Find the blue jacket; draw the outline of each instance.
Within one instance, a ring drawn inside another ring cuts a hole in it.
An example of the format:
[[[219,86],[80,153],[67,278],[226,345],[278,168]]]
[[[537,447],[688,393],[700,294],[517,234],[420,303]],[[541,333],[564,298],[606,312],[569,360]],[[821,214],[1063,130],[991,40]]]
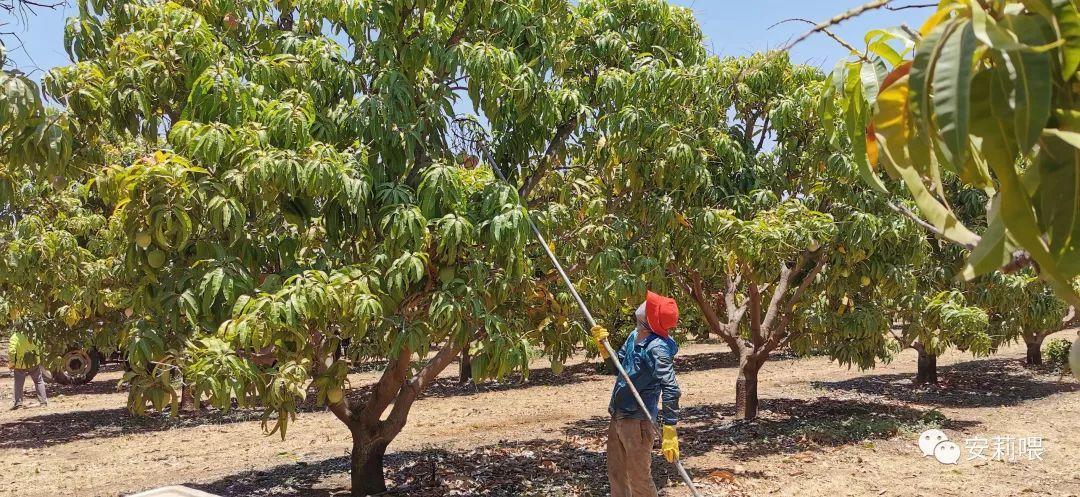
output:
[[[658,420],[663,425],[676,425],[678,415],[678,403],[681,393],[674,373],[673,358],[679,349],[674,340],[651,333],[640,344],[636,343],[639,330],[634,330],[618,352],[618,360],[624,367],[647,407],[652,418],[657,421],[658,403],[662,397],[663,409]],[[618,375],[609,405],[609,414],[621,418],[648,419],[640,409],[624,379]]]

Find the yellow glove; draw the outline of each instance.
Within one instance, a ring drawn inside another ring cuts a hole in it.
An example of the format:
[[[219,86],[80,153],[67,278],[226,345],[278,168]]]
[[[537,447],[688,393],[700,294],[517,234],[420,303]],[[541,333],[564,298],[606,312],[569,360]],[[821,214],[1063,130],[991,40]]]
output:
[[[662,429],[662,438],[661,451],[666,460],[671,463],[680,457],[679,444],[676,432],[675,426],[669,425],[664,425]]]
[[[609,358],[608,352],[603,342],[608,338],[609,334],[607,329],[599,325],[594,325],[590,332],[593,340],[598,349],[601,356],[605,360]]]

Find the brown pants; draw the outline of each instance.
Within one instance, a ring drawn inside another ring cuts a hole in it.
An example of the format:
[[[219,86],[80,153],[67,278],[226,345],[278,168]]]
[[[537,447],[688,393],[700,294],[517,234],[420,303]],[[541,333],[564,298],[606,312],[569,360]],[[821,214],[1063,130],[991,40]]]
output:
[[[655,439],[653,425],[647,421],[634,419],[617,419],[612,416],[608,431],[607,454],[607,465],[612,497],[657,497],[657,490],[653,481],[651,472],[652,450]]]

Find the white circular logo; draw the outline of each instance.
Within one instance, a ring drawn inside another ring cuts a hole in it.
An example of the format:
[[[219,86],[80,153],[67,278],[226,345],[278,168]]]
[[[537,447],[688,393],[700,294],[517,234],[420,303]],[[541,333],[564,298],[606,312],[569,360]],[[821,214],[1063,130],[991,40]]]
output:
[[[934,449],[934,456],[941,464],[955,464],[959,461],[961,453],[960,447],[955,443],[947,440],[937,443]]]
[[[918,442],[920,449],[924,456],[932,456],[936,453],[934,450],[937,444],[948,440],[948,438],[943,431],[936,429],[931,429],[923,432],[920,436]]]

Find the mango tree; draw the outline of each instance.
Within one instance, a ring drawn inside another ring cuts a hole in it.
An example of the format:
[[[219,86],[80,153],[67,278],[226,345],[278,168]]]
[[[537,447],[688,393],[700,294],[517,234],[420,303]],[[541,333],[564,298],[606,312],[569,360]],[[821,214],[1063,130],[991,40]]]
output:
[[[683,302],[692,302],[697,312],[688,312],[727,343],[740,359],[736,387],[736,416],[747,420],[758,415],[757,373],[774,350],[797,343],[821,329],[807,324],[828,287],[835,290],[837,299],[853,297],[858,289],[887,283],[886,267],[867,264],[875,245],[887,246],[901,239],[921,239],[914,223],[859,223],[859,195],[866,199],[866,188],[853,183],[842,155],[833,154],[816,111],[822,75],[812,68],[790,64],[782,52],[737,59],[703,58],[697,65],[677,67],[640,63],[605,79],[622,111],[597,119],[597,135],[583,147],[567,175],[589,200],[576,223],[593,217],[589,235],[598,242],[590,269],[605,288],[617,285],[625,297],[636,291],[634,276],[656,290],[674,292]],[[883,341],[884,328],[865,331]],[[629,100],[629,88],[644,90]],[[865,323],[850,322],[853,331]]]
[[[948,252],[960,252],[955,247],[927,237],[916,224],[890,209],[864,191],[862,210],[850,213],[837,238],[845,241],[843,250],[854,255],[838,261],[828,269],[840,273],[832,278],[848,278],[857,273],[859,282],[826,287],[808,308],[800,324],[807,329],[791,344],[794,351],[824,353],[843,365],[868,369],[880,362],[891,362],[899,351],[910,348],[918,353],[917,371],[913,384],[937,383],[937,357],[950,348],[969,351],[976,355],[987,355],[1001,343],[988,334],[986,311],[969,303],[962,287],[951,280],[958,258]]]
[[[429,6],[407,2],[292,5],[118,2],[92,13],[87,6],[69,25],[69,46],[77,64],[51,72],[45,83],[48,93],[67,107],[77,128],[73,138],[93,147],[95,127],[107,125],[127,139],[141,139],[161,149],[128,162],[90,164],[111,219],[121,224],[127,240],[124,267],[140,277],[135,290],[135,314],[126,327],[131,407],[177,405],[177,378],[193,388],[196,399],[227,409],[233,401],[263,406],[267,430],[283,435],[309,383],[353,435],[353,488],[356,495],[383,492],[382,455],[405,423],[411,405],[468,340],[483,343],[495,369],[524,366],[524,336],[506,326],[495,309],[528,274],[523,213],[514,189],[460,168],[446,148],[443,131],[459,85],[507,88],[503,73],[473,75],[464,68],[469,61],[486,68],[496,56],[506,72],[544,72],[558,53],[544,46],[560,29],[544,20],[566,18],[567,7],[438,2]],[[343,339],[351,340],[353,359],[386,358],[385,372],[366,397],[345,397],[347,365],[332,353]],[[320,30],[326,22],[355,44],[350,52]],[[101,97],[80,94],[79,88],[101,88]],[[532,143],[546,142],[540,130],[531,130]],[[544,65],[524,65],[544,54]]]
[[[819,330],[808,335],[809,349],[826,352],[842,364],[855,365],[863,369],[873,367],[878,360],[891,361],[899,350],[910,348],[917,352],[917,370],[913,384],[937,384],[937,357],[950,348],[968,352],[976,356],[986,356],[1016,336],[998,336],[988,327],[986,310],[976,305],[971,295],[973,284],[956,281],[954,275],[962,265],[966,252],[960,247],[937,238],[923,229],[911,214],[915,203],[905,199],[887,200],[867,187],[852,196],[861,208],[851,215],[840,237],[855,243],[857,250],[868,254],[865,261],[857,263],[869,267],[877,284],[865,286],[857,292],[841,295],[829,287],[824,294],[842,305],[834,308],[819,307],[808,323]],[[951,204],[972,225],[984,222],[982,207],[986,199],[981,191],[959,187],[957,181],[951,179]],[[843,130],[833,129],[832,146],[843,155],[849,178],[857,177],[858,164],[852,152],[853,147]],[[881,231],[886,238],[878,240],[874,226],[892,226]]]
[[[26,182],[19,182],[5,209],[5,229],[0,231],[0,322],[7,328],[23,331],[43,346],[44,364],[55,371],[71,345],[82,347],[80,354],[73,353],[69,365],[81,374],[90,370],[92,359],[81,354],[116,348],[118,324],[125,319],[125,310],[129,310],[128,295],[122,291],[102,290],[102,286],[117,282],[118,259],[116,248],[122,244],[122,232],[95,209],[86,207],[83,197],[90,189],[59,191]],[[68,377],[53,377],[58,381],[67,381]]]
[[[1046,284],[1029,271],[1016,274],[991,273],[977,280],[978,285],[975,291],[977,303],[990,310],[989,323],[996,335],[1013,339],[1022,339],[1027,347],[1026,362],[1029,366],[1043,365],[1042,347],[1045,337],[1062,329],[1069,320],[1069,305],[1062,299]]]

